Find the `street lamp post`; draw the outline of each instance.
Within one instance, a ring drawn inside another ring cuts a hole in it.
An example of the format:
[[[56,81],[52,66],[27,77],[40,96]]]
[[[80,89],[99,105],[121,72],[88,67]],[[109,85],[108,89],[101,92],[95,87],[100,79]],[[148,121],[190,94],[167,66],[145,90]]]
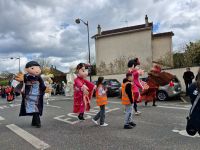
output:
[[[88,58],[89,62],[90,66],[91,65],[90,54],[90,42],[89,37],[90,39],[89,32],[89,26],[88,21],[86,22],[81,19],[79,19],[79,18],[74,21],[78,24],[80,24],[80,22],[84,22],[82,23],[85,24],[87,26],[88,40],[88,54],[89,52],[88,56],[89,54],[89,60]],[[91,74],[91,68],[92,70],[91,66],[88,67],[90,67],[89,71],[90,69],[90,76],[89,74],[90,80],[91,81],[92,81]]]
[[[21,72],[20,67],[20,57],[12,57],[9,59],[18,59],[19,61],[19,72]]]

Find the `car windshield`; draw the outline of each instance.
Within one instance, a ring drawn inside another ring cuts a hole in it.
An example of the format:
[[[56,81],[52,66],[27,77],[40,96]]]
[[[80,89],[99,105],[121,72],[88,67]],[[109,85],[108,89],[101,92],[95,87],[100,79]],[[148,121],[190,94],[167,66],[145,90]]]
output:
[[[120,83],[116,80],[110,80],[110,84],[113,85],[119,85]]]
[[[178,78],[174,77],[176,78],[172,79],[173,82],[179,82]]]

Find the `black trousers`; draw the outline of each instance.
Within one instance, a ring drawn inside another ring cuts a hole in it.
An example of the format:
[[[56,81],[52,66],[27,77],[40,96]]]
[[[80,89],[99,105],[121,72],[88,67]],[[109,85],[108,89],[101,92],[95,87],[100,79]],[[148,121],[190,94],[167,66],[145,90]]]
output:
[[[40,117],[39,113],[33,113],[32,121],[32,125],[35,126],[40,126],[41,124]]]
[[[192,82],[193,81],[185,81],[186,91],[186,95],[190,94],[188,93],[188,89],[190,85]]]
[[[135,112],[137,112],[137,103],[138,102],[134,101],[134,107],[133,105]]]

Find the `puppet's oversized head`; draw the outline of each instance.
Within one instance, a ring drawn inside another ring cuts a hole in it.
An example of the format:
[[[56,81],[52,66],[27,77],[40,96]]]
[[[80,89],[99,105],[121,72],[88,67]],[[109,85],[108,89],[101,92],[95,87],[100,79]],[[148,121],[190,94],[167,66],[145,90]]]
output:
[[[140,62],[138,58],[134,58],[134,59],[129,60],[128,64],[128,68],[130,69],[134,69],[141,64],[140,63]]]
[[[88,72],[86,68],[86,65],[83,63],[81,63],[77,65],[76,70],[77,76],[82,78],[86,78],[88,76]]]
[[[150,71],[156,73],[160,73],[161,71],[161,67],[159,65],[155,64],[151,69]]]
[[[29,74],[33,76],[39,76],[41,73],[41,69],[39,63],[35,61],[31,61],[27,63],[25,67],[25,71]]]

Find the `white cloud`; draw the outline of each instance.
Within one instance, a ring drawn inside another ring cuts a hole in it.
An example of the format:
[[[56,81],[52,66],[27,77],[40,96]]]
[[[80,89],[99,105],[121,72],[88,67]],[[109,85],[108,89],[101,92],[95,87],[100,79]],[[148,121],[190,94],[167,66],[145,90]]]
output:
[[[17,63],[11,65],[14,60],[4,61],[1,58],[5,57],[22,56],[22,68],[28,60],[34,59],[37,56],[42,56],[51,59],[54,65],[65,72],[72,65],[74,65],[81,61],[87,62],[88,51],[87,44],[87,32],[85,24],[77,24],[73,21],[79,17],[89,22],[90,32],[90,36],[96,34],[96,28],[98,24],[101,24],[103,30],[111,29],[126,26],[125,20],[128,20],[128,25],[130,26],[144,23],[144,18],[145,14],[148,14],[149,20],[155,23],[160,23],[160,27],[157,32],[173,31],[175,35],[173,38],[174,47],[175,51],[178,48],[184,43],[189,41],[198,40],[200,36],[200,25],[200,1],[196,0],[176,0],[172,1],[164,0],[139,0],[141,1],[133,0],[122,1],[120,0],[86,0],[82,1],[78,0],[27,0],[0,0],[0,16],[1,20],[0,25],[0,60],[1,66],[0,71],[6,70],[17,71]],[[94,46],[94,42],[91,38],[91,54],[95,56]],[[61,27],[64,23],[65,27]]]

